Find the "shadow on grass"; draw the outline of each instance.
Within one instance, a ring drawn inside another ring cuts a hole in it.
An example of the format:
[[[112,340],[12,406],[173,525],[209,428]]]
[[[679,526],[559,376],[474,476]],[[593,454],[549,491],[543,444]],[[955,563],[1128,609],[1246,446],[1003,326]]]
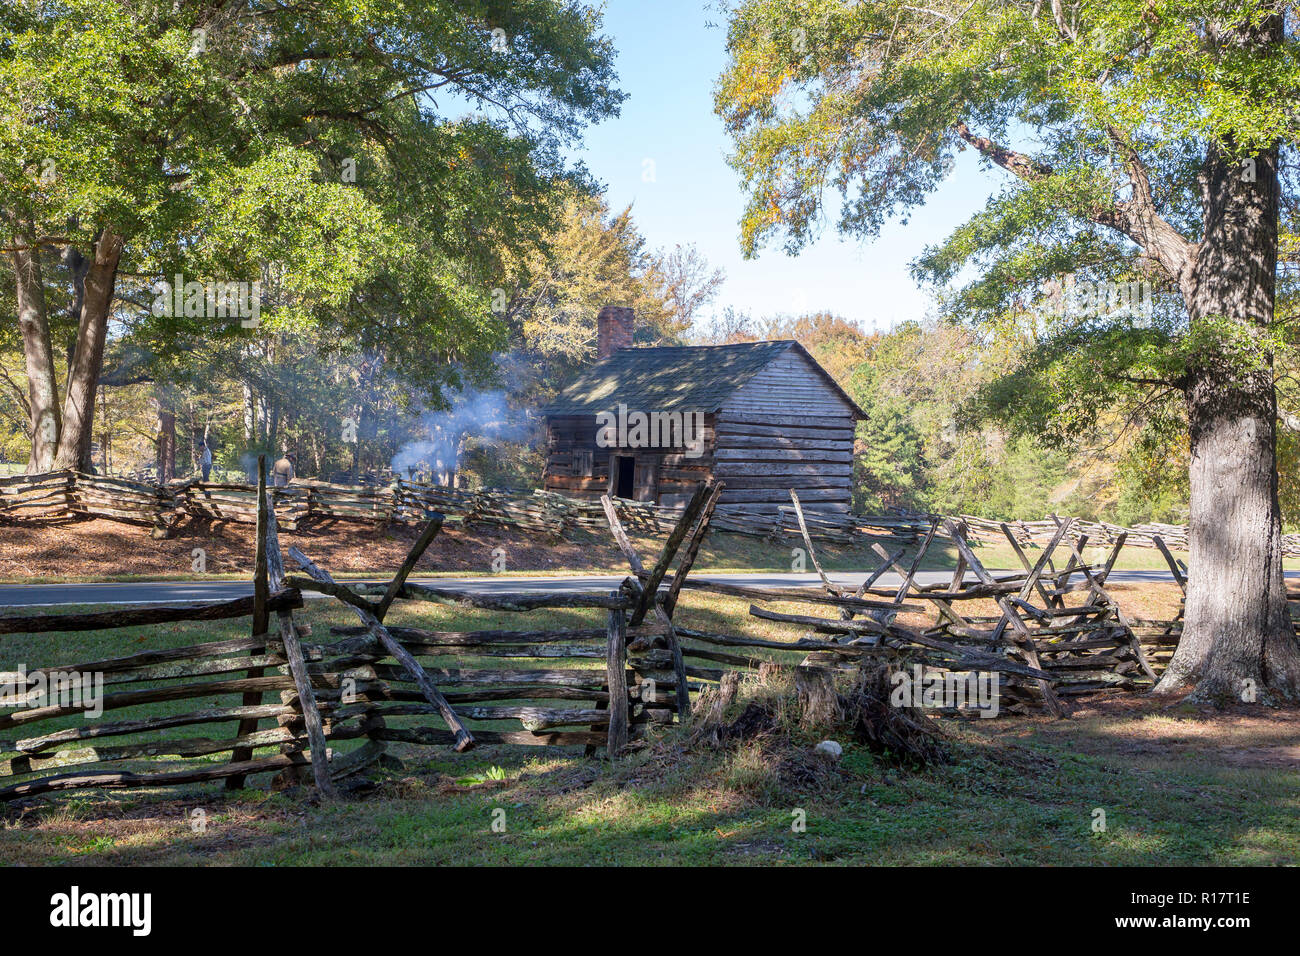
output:
[[[1174,754],[1158,757],[1105,745],[1128,732],[1122,719],[1053,724],[1046,733],[1036,721],[1006,721],[996,733],[973,723],[956,729],[959,758],[954,764],[910,775],[891,769],[851,742],[829,784],[808,790],[788,785],[755,785],[754,774],[765,770],[761,757],[741,750],[685,754],[666,764],[661,754],[637,753],[612,766],[569,751],[535,753],[493,746],[467,754],[408,747],[399,750],[409,767],[385,778],[371,797],[311,806],[302,793],[226,795],[216,787],[173,793],[84,795],[78,818],[51,801],[0,835],[6,860],[88,864],[223,863],[252,865],[615,864],[891,864],[1272,865],[1294,863],[1300,854],[1300,780],[1295,769],[1244,767]],[[511,780],[505,785],[449,793],[443,783],[499,765]],[[197,805],[207,810],[208,832],[191,833],[185,815]],[[1262,732],[1260,743],[1283,740],[1276,728]],[[797,810],[806,818],[806,832],[791,829]],[[1098,809],[1105,812],[1105,831],[1094,832]]]

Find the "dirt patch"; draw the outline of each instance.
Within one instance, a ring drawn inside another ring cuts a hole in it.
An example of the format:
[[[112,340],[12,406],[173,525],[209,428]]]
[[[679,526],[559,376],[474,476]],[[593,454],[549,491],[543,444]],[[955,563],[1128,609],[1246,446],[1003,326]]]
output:
[[[1149,620],[1168,620],[1176,617],[1182,602],[1182,592],[1174,582],[1113,582],[1107,584],[1106,589],[1111,595],[1131,617]]]
[[[171,539],[153,540],[149,528],[98,519],[26,526],[0,525],[0,579],[34,579],[68,576],[105,577],[115,575],[187,575],[193,573],[194,549],[203,548],[207,573],[253,573],[254,527],[246,524],[186,522]],[[626,564],[608,536],[584,535],[581,539],[563,540],[483,526],[468,528],[444,528],[416,567],[420,570],[489,573],[493,568],[493,550],[504,548],[505,572],[622,567]],[[340,522],[299,532],[280,531],[282,548],[297,546],[333,573],[389,573],[399,565],[419,533],[417,526],[379,526],[354,522]]]

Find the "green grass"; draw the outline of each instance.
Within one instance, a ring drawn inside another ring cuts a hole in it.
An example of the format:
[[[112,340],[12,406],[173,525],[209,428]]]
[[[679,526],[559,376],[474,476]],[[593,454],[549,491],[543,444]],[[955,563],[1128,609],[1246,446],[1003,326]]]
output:
[[[386,776],[375,796],[319,806],[306,805],[301,794],[250,792],[227,799],[216,787],[189,791],[179,801],[144,792],[117,793],[12,821],[0,834],[0,859],[7,863],[280,865],[284,866],[490,864],[531,865],[651,864],[1058,865],[1272,865],[1300,861],[1300,781],[1296,772],[1223,769],[1203,762],[1079,755],[1067,744],[1029,736],[1009,751],[967,744],[958,763],[913,775],[889,769],[860,747],[849,745],[841,766],[813,790],[779,786],[761,756],[722,754],[690,759],[666,772],[647,755],[633,755],[615,769],[574,755],[523,753],[496,748],[459,756],[437,753],[410,754],[407,770]],[[440,781],[483,772],[500,766],[510,778],[506,786],[447,790]],[[195,833],[186,825],[184,809],[205,807],[207,832]],[[1105,809],[1107,830],[1093,833],[1094,809]],[[796,809],[805,813],[806,832],[791,830]],[[1107,733],[1101,726],[1077,730],[1082,735]]]
[[[796,731],[778,743],[751,741],[734,750],[683,752],[677,730],[663,731],[650,747],[611,765],[573,750],[484,747],[459,756],[445,748],[392,747],[406,767],[378,772],[375,792],[316,806],[307,791],[269,792],[263,775],[246,792],[227,794],[218,782],[177,789],[58,793],[7,810],[0,831],[2,863],[311,865],[552,864],[986,864],[1188,865],[1293,864],[1300,861],[1300,771],[1292,760],[1242,762],[1234,754],[1272,753],[1293,744],[1295,724],[1260,718],[1248,728],[1185,711],[1092,713],[1056,723],[1032,717],[952,723],[954,763],[919,772],[899,771],[844,735],[845,757],[835,768],[793,775],[819,738]],[[60,664],[244,634],[248,621],[92,632],[0,637],[0,660]],[[590,610],[516,616],[399,604],[392,621],[432,627],[589,626],[601,612]],[[678,613],[681,622],[698,627],[796,637],[785,628],[747,618],[744,601],[689,593]],[[351,623],[349,611],[330,602],[311,602],[301,615],[324,641],[331,623]],[[190,823],[193,809],[203,809],[207,826],[197,833]],[[1106,832],[1093,832],[1094,809],[1106,811]],[[791,830],[796,809],[806,814],[806,833]],[[800,655],[776,651],[773,656],[793,663]]]

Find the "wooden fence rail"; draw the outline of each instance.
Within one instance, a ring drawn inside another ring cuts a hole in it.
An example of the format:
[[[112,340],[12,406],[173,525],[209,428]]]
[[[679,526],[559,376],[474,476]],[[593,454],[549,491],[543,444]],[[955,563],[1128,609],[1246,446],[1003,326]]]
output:
[[[559,537],[572,529],[600,530],[608,525],[602,505],[540,490],[531,493],[447,488],[398,478],[388,487],[342,485],[308,480],[270,490],[278,525],[293,531],[303,522],[343,521],[421,523],[432,513],[442,514],[450,524],[490,524]],[[214,521],[257,522],[257,488],[253,485],[183,481],[165,485],[63,471],[49,474],[0,478],[0,521],[46,521],[75,513],[154,526],[157,536],[166,536],[185,515]],[[942,516],[903,512],[879,516],[816,512],[804,512],[802,529],[794,506],[781,506],[776,514],[720,503],[713,511],[711,529],[780,540],[804,536],[840,544],[852,544],[867,536],[894,536],[917,542]],[[1176,550],[1187,549],[1186,527],[1152,523],[1129,527],[1071,518],[1071,539],[1086,537],[1096,545],[1110,545],[1123,536],[1130,546],[1157,547],[1157,540]],[[1000,521],[960,514],[969,541],[1002,543],[1005,523],[1020,546],[1040,546],[1051,539],[1056,529],[1056,515],[1036,521]],[[624,499],[612,499],[624,529],[657,534],[678,524],[683,509]],[[1285,554],[1300,557],[1300,535],[1282,535]]]
[[[389,744],[446,745],[462,751],[478,745],[579,746],[616,756],[652,727],[689,719],[692,692],[732,671],[757,668],[775,659],[824,673],[877,660],[934,673],[996,672],[1003,711],[1065,714],[1069,698],[1103,689],[1149,688],[1176,647],[1182,620],[1132,620],[1106,588],[1127,535],[1117,534],[1104,561],[1085,558],[1091,535],[1059,517],[1039,554],[1032,558],[1011,522],[998,526],[1023,568],[996,574],[985,569],[958,520],[930,521],[909,561],[876,543],[880,564],[856,587],[835,586],[824,573],[814,545],[814,523],[792,492],[791,513],[822,586],[809,588],[755,589],[690,578],[693,562],[717,515],[722,483],[702,484],[676,518],[653,562],[636,553],[616,501],[601,500],[602,518],[628,562],[629,574],[614,592],[563,591],[477,592],[412,584],[406,579],[445,522],[430,506],[453,501],[424,491],[415,505],[426,526],[390,582],[374,585],[339,583],[296,548],[288,552],[304,575],[285,573],[273,490],[266,488],[264,474],[251,505],[258,525],[253,597],[177,607],[131,607],[91,613],[0,617],[0,633],[33,634],[250,617],[248,637],[145,650],[99,661],[0,672],[0,776],[15,781],[0,788],[4,800],[81,787],[136,787],[224,780],[237,788],[250,776],[276,772],[287,782],[304,781],[307,769],[323,795],[338,781],[386,758]],[[523,615],[559,609],[592,616],[587,624],[446,630],[385,623],[392,606],[431,603]],[[749,599],[752,619],[797,630],[791,639],[709,632],[673,621],[680,597],[695,590]],[[347,603],[359,623],[333,626],[326,641],[296,617],[305,588]],[[927,551],[940,543],[956,549],[957,565],[947,583],[920,585],[915,576]],[[1185,569],[1155,535],[1177,584],[1185,585]],[[901,585],[880,584],[889,570],[899,574]],[[806,605],[798,614],[772,604]]]
[[[434,513],[391,582],[376,586],[340,584],[296,548],[288,553],[305,575],[285,574],[272,490],[265,487],[264,461],[259,489],[249,506],[258,521],[253,597],[181,606],[124,607],[102,612],[0,617],[0,633],[24,635],[250,617],[249,637],[141,651],[105,660],[0,672],[0,777],[15,781],[0,788],[0,801],[74,788],[147,787],[220,780],[235,788],[252,776],[276,772],[286,783],[301,782],[308,767],[321,794],[332,796],[336,782],[385,758],[389,743],[451,746],[460,752],[481,744],[602,747],[615,757],[652,725],[670,723],[689,712],[687,674],[665,605],[675,591],[642,588],[632,576],[615,592],[555,591],[484,593],[414,585],[405,580],[442,526],[445,517]],[[399,602],[426,602],[525,615],[559,609],[594,612],[591,626],[445,631],[384,624],[389,609]],[[684,583],[718,490],[710,485],[673,530],[656,566],[662,578],[682,548],[676,576]],[[303,605],[300,589],[314,589],[340,599],[355,611],[360,625],[332,627],[332,640],[313,640],[310,628],[293,616]],[[347,753],[333,749],[342,742],[361,742]],[[519,730],[499,729],[502,722],[518,723]],[[633,657],[628,648],[650,649]]]
[[[810,532],[803,533],[804,544],[823,585],[819,588],[753,589],[699,580],[687,582],[685,588],[753,599],[749,612],[755,619],[792,626],[803,633],[795,640],[775,640],[740,634],[719,634],[679,627],[686,658],[743,669],[761,666],[776,651],[806,651],[803,666],[832,669],[855,668],[865,660],[884,660],[895,666],[918,665],[927,673],[997,672],[1001,710],[1018,713],[1040,710],[1060,716],[1069,697],[1113,688],[1136,690],[1151,686],[1175,648],[1182,614],[1172,621],[1130,620],[1105,586],[1127,537],[1118,535],[1104,561],[1090,564],[1084,557],[1089,535],[1077,532],[1071,519],[1057,519],[1042,552],[1032,561],[1010,526],[998,526],[1022,564],[1022,571],[995,575],[985,569],[967,540],[966,528],[956,520],[932,521],[910,563],[899,564],[901,553],[873,546],[882,562],[856,589],[837,586],[822,572]],[[957,565],[948,583],[919,585],[914,578],[926,551],[937,539],[957,550]],[[899,618],[928,608],[935,614],[929,625],[903,624]],[[807,613],[778,612],[767,606],[775,602],[809,604]],[[1183,582],[1185,570],[1157,538],[1177,581]],[[688,675],[719,680],[725,670],[688,668]],[[888,570],[899,574],[902,585],[886,587],[877,583]],[[797,498],[792,494],[795,519],[805,519]],[[1065,560],[1053,565],[1052,556],[1063,548]]]

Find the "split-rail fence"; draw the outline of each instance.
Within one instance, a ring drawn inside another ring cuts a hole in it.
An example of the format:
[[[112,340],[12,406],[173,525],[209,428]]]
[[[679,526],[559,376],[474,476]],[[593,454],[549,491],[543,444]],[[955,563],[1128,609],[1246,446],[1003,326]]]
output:
[[[109,659],[0,672],[0,776],[15,781],[0,788],[0,801],[69,789],[163,786],[219,780],[236,789],[250,777],[274,773],[281,783],[311,782],[329,796],[343,779],[393,757],[389,745],[446,745],[463,752],[478,745],[567,746],[618,756],[651,730],[690,719],[695,693],[729,674],[770,665],[794,666],[799,680],[833,681],[836,672],[874,661],[940,674],[997,673],[1002,711],[1067,715],[1071,698],[1100,690],[1141,690],[1157,679],[1178,641],[1182,616],[1160,621],[1134,619],[1119,606],[1107,583],[1127,536],[1120,533],[1101,562],[1085,558],[1089,538],[1064,517],[1040,552],[1031,558],[1010,524],[999,527],[1023,568],[1011,574],[986,570],[958,519],[931,520],[915,548],[874,545],[881,562],[857,587],[836,586],[822,570],[808,518],[793,492],[791,510],[821,587],[758,589],[690,576],[716,515],[722,482],[701,483],[674,522],[653,562],[639,554],[616,503],[607,497],[597,503],[630,572],[617,589],[480,593],[418,584],[407,580],[446,520],[425,497],[419,537],[390,581],[380,584],[341,583],[295,547],[282,554],[274,496],[262,465],[255,501],[257,530],[253,596],[220,602],[0,617],[0,633],[22,636],[248,618],[248,635],[175,648],[158,645]],[[429,603],[518,615],[563,611],[591,615],[590,623],[447,631],[389,623],[386,615],[400,602],[410,608]],[[787,638],[688,627],[676,612],[689,591],[748,599],[751,619],[792,631]],[[305,589],[332,597],[348,607],[356,621],[317,636],[300,613]],[[946,583],[921,585],[916,572],[936,541],[956,548],[957,566]],[[67,676],[103,681],[95,706],[49,694]],[[1185,587],[1186,569],[1156,536],[1177,585]],[[898,585],[880,583],[888,571],[898,574]]]

